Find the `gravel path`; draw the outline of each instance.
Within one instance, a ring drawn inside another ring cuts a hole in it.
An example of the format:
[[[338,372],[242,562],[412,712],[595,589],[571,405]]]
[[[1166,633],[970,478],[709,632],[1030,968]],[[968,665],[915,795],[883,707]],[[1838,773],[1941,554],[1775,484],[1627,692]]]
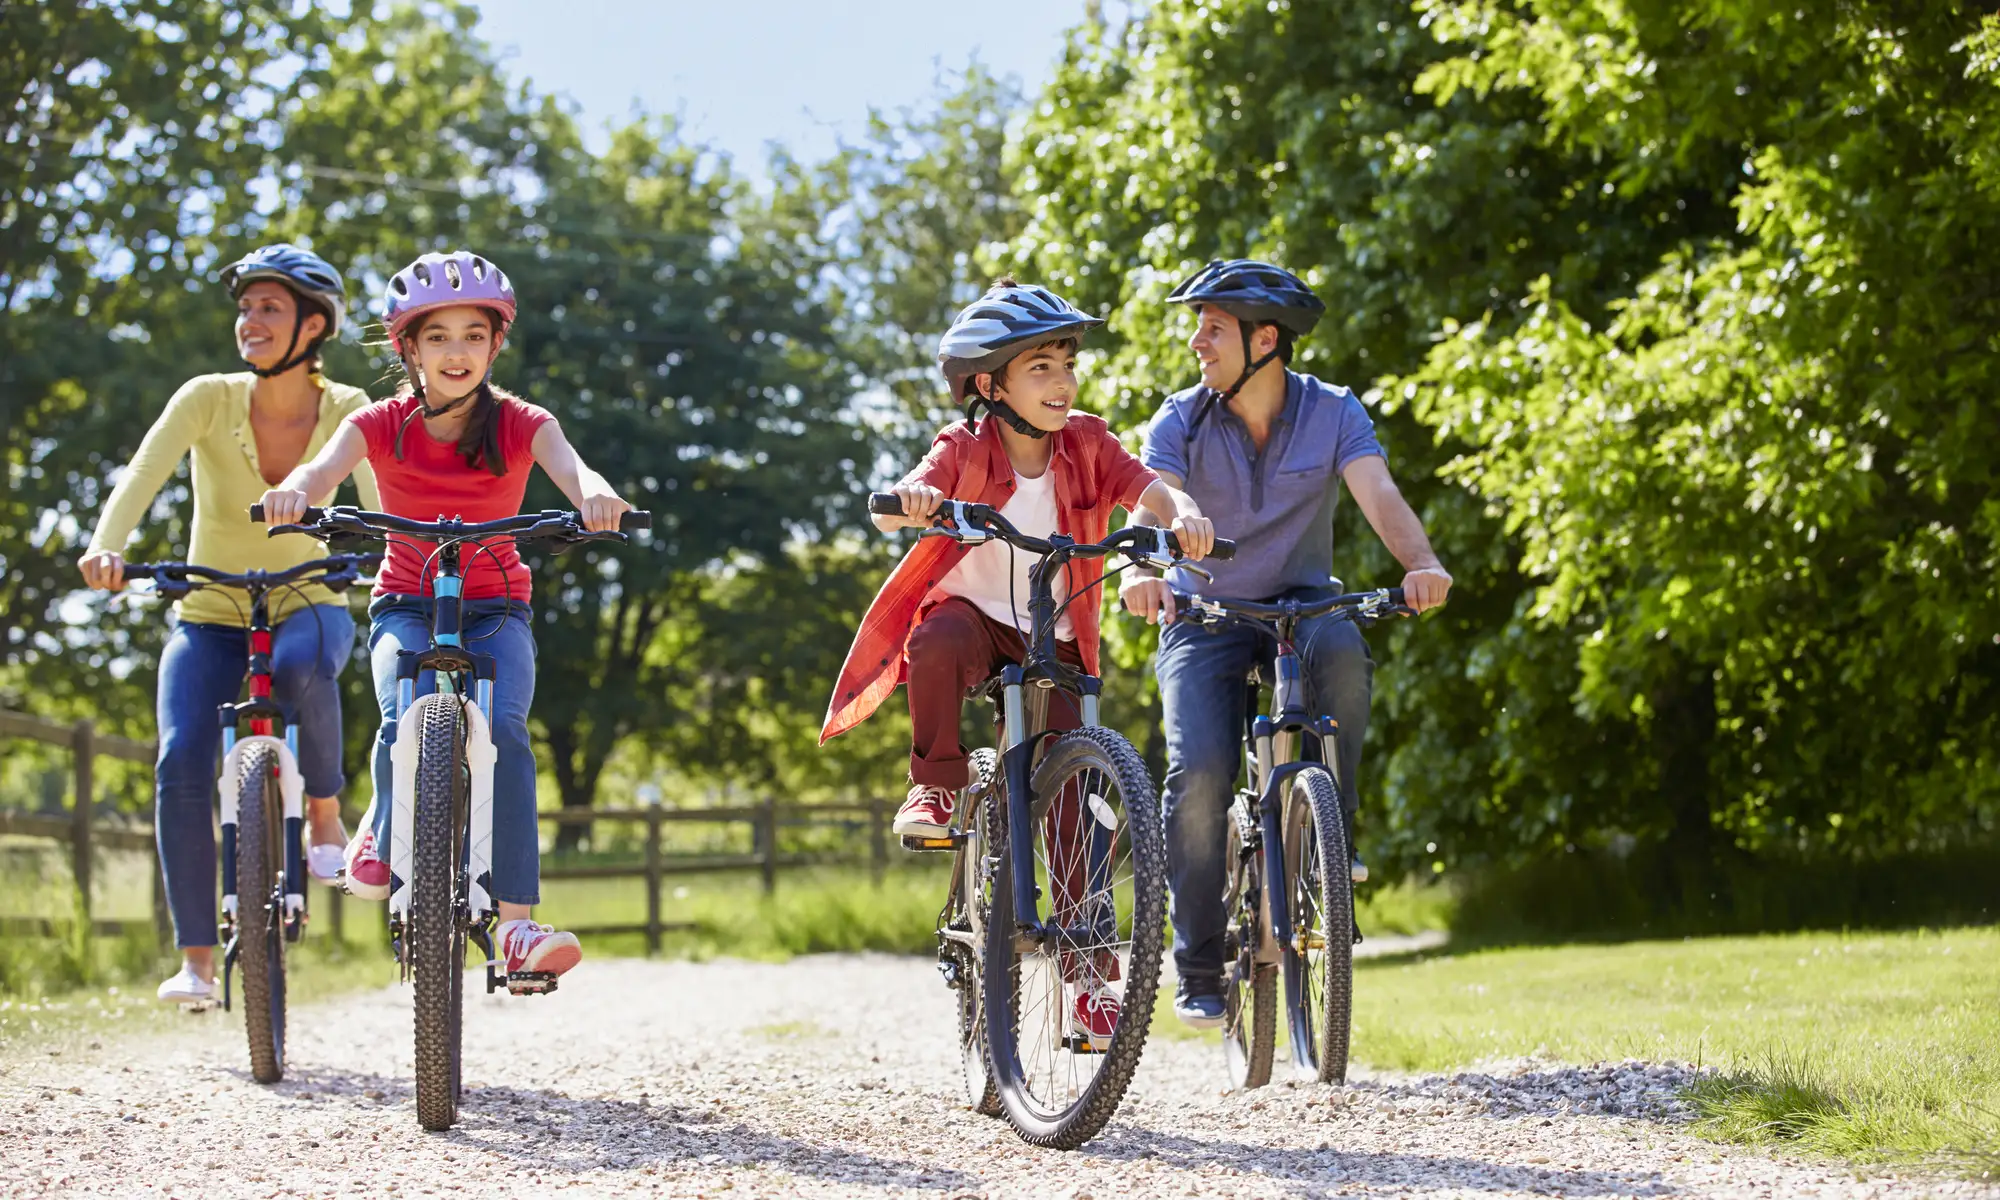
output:
[[[929,962],[877,956],[822,956],[785,965],[619,961],[585,963],[551,998],[468,997],[467,1094],[461,1126],[447,1136],[420,1133],[412,1111],[409,994],[391,987],[295,1011],[289,1078],[269,1089],[250,1082],[238,1020],[219,1013],[188,1017],[185,1034],[51,1054],[10,1049],[0,1072],[0,1193],[8,1196],[355,1197],[611,1195],[1205,1197],[1560,1195],[1586,1197],[2000,1196],[2000,1190],[1964,1182],[1884,1177],[1713,1145],[1679,1132],[1684,1067],[1632,1063],[1581,1068],[1522,1063],[1448,1077],[1369,1076],[1344,1089],[1284,1084],[1238,1097],[1220,1094],[1218,1050],[1208,1042],[1156,1039],[1120,1114],[1101,1137],[1077,1153],[1040,1152],[1019,1142],[1005,1125],[959,1108],[949,1000]]]

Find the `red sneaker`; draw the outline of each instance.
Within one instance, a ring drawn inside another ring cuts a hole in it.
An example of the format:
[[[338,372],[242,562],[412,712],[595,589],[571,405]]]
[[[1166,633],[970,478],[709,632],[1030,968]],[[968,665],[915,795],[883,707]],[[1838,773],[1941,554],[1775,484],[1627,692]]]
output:
[[[385,900],[390,892],[390,869],[377,853],[374,832],[370,829],[350,841],[347,848],[345,872],[345,889],[347,893],[363,900]]]
[[[497,931],[499,955],[508,973],[528,972],[560,975],[577,965],[581,958],[580,943],[574,934],[556,931],[550,926],[537,924],[529,920],[516,920],[501,925]]]
[[[948,835],[955,797],[953,790],[939,785],[913,785],[892,826],[893,832],[899,836],[940,838]]]
[[[1100,1044],[1109,1040],[1116,1028],[1122,1009],[1122,1001],[1118,994],[1105,984],[1100,982],[1089,984],[1068,984],[1066,989],[1071,999],[1071,1031],[1075,1035]]]

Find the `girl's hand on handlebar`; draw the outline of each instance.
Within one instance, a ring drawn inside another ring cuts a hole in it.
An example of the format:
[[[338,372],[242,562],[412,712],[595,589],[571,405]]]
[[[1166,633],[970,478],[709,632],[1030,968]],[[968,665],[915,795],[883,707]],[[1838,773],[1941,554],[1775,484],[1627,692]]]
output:
[[[890,490],[903,504],[902,527],[926,527],[946,498],[939,489],[922,484],[898,484]]]
[[[1172,589],[1165,579],[1141,577],[1129,577],[1121,586],[1120,597],[1128,612],[1147,620],[1149,624],[1164,626],[1175,619],[1176,609]]]
[[[1183,557],[1191,561],[1200,561],[1213,551],[1215,538],[1214,530],[1211,520],[1201,516],[1183,516],[1175,519],[1170,528],[1178,541]]]
[[[79,566],[87,586],[93,589],[114,592],[122,591],[123,586],[124,558],[119,552],[101,549],[86,553],[79,561]]]
[[[265,492],[261,500],[263,507],[265,523],[269,526],[295,524],[301,521],[309,504],[309,496],[302,490],[288,490],[281,488],[273,488]]]
[[[614,532],[620,529],[620,515],[634,507],[614,493],[606,492],[585,496],[579,510],[585,529],[594,532]]]

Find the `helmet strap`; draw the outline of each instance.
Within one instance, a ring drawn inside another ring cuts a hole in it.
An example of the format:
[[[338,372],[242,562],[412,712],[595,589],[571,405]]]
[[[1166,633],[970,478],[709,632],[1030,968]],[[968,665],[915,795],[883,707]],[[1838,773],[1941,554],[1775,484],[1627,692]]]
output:
[[[293,294],[295,301],[295,320],[284,356],[277,365],[265,369],[251,365],[252,373],[262,378],[270,378],[282,375],[308,361],[317,354],[327,335],[324,331],[316,337],[302,350],[298,348],[299,334],[307,314],[304,310],[306,302],[296,290],[288,288]]]
[[[1039,440],[1048,436],[1048,431],[1038,428],[1022,417],[1004,402],[978,391],[976,382],[972,386],[975,398],[966,405],[967,421],[973,432],[977,433],[976,409],[982,405],[1021,435]]]

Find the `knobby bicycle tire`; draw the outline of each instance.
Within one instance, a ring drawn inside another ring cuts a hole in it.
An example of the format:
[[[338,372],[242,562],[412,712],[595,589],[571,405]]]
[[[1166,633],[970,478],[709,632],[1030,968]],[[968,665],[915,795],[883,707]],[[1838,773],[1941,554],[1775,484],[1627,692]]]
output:
[[[1324,1083],[1344,1083],[1350,1050],[1352,987],[1353,905],[1349,855],[1338,790],[1329,772],[1317,769],[1295,774],[1289,788],[1284,840],[1294,944],[1285,948],[1288,1004],[1295,1065]],[[1308,952],[1317,948],[1317,960]]]
[[[1037,1111],[1024,1079],[1018,1035],[1021,980],[1012,911],[1015,885],[1004,821],[994,853],[998,860],[992,891],[994,919],[987,923],[984,978],[989,1055],[1007,1119],[1024,1140],[1049,1149],[1076,1149],[1100,1131],[1117,1109],[1137,1067],[1150,1028],[1163,950],[1166,888],[1165,839],[1158,798],[1140,756],[1122,735],[1101,726],[1069,731],[1052,743],[1035,771],[1032,783],[1034,828],[1042,829],[1048,804],[1065,781],[1085,770],[1097,770],[1114,783],[1125,808],[1124,823],[1130,839],[1133,876],[1132,938],[1124,973],[1125,986],[1120,1018],[1096,1073],[1060,1111]]]
[[[991,853],[993,788],[998,772],[996,752],[984,747],[970,755],[969,766],[972,782],[960,795],[960,828],[969,832],[978,829],[978,844],[960,849],[954,861],[959,912],[971,930],[970,914],[978,909],[982,931],[988,918],[986,856]],[[1003,1112],[991,1067],[981,1018],[983,995],[980,951],[959,945],[955,954],[959,967],[958,1007],[961,1066],[965,1097],[970,1108],[984,1116],[999,1117]]]
[[[434,699],[424,712],[417,768],[410,941],[414,981],[415,1089],[418,1118],[423,1129],[440,1132],[456,1122],[459,1100],[466,931],[459,915],[458,860],[463,843],[461,794],[465,760],[463,715],[455,698]]]
[[[237,811],[236,863],[238,964],[242,977],[245,1026],[253,1078],[260,1083],[277,1083],[284,1075],[286,976],[282,872],[284,823],[278,781],[279,762],[276,748],[264,742],[246,746],[240,758]]]
[[[1245,853],[1241,831],[1234,808],[1226,817],[1225,956],[1223,1049],[1231,1087],[1240,1091],[1263,1086],[1270,1081],[1274,1056],[1277,996],[1276,963],[1256,964],[1255,954],[1262,935],[1262,872],[1256,850]]]

